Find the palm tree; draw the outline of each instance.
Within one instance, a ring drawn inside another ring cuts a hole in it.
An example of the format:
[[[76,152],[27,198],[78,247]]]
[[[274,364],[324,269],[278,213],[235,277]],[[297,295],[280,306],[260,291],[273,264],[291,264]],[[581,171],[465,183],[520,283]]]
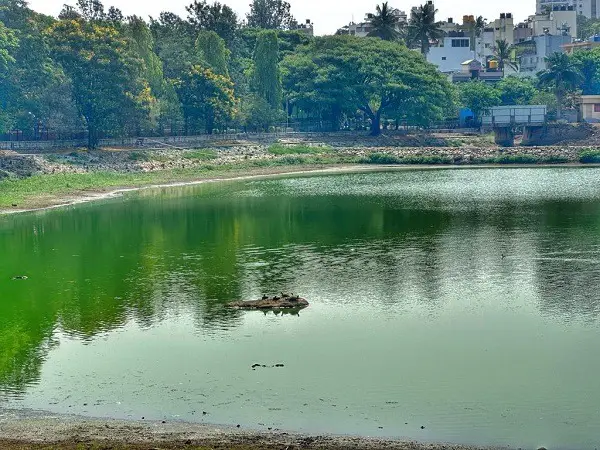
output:
[[[518,65],[512,61],[512,49],[510,44],[505,40],[497,40],[495,50],[494,48],[495,55],[498,60],[499,64],[499,69],[503,72],[507,65],[515,71],[519,70],[518,69]]]
[[[471,50],[473,51],[477,50],[477,38],[480,38],[483,31],[486,25],[486,21],[482,16],[478,16],[471,26]]]
[[[430,42],[438,40],[444,36],[444,32],[439,28],[439,24],[435,20],[435,16],[437,12],[432,2],[429,2],[412,10],[409,26],[409,35],[411,42],[420,44],[421,52],[424,56],[429,52],[430,46]]]
[[[388,1],[376,6],[376,12],[371,21],[372,31],[367,35],[371,37],[377,37],[383,40],[390,41],[394,41],[400,39],[400,22],[398,16],[395,14],[393,9],[388,6]]]
[[[577,67],[567,54],[557,52],[546,58],[547,69],[538,74],[539,83],[541,86],[551,88],[556,96],[557,104],[557,119],[561,119],[561,110],[565,97],[568,92],[576,89],[582,78],[581,74]]]

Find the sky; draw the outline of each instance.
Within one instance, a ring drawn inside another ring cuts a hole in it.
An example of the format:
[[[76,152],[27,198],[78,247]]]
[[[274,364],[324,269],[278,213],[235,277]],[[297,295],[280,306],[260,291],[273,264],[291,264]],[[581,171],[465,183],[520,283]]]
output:
[[[332,34],[340,27],[349,23],[353,18],[357,22],[361,20],[367,12],[373,12],[376,4],[383,0],[288,0],[292,7],[292,13],[299,22],[310,18],[315,25],[315,33],[320,34]],[[436,0],[435,4],[439,11],[438,20],[446,20],[449,16],[459,21],[464,14],[475,15],[481,15],[490,20],[497,18],[502,12],[512,12],[517,20],[523,20],[529,15],[535,13],[535,0],[505,0],[501,2],[474,0]],[[185,8],[192,0],[103,0],[104,6],[115,6],[121,9],[125,15],[156,16],[162,11],[166,10],[185,16]],[[30,7],[36,11],[55,16],[59,13],[64,3],[74,4],[76,0],[29,0]],[[243,18],[248,11],[250,0],[219,0],[231,7]],[[424,3],[424,0],[389,0],[390,5],[405,11],[409,12],[412,6]]]

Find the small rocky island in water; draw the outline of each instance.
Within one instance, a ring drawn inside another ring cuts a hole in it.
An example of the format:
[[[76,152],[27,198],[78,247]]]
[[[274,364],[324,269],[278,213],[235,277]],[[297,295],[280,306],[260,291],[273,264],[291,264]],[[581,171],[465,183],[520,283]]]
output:
[[[229,303],[227,306],[231,308],[253,310],[263,310],[294,309],[300,309],[305,308],[310,305],[307,300],[293,294],[289,295],[283,293],[279,296],[269,297],[265,295],[262,299],[251,301],[238,301]]]

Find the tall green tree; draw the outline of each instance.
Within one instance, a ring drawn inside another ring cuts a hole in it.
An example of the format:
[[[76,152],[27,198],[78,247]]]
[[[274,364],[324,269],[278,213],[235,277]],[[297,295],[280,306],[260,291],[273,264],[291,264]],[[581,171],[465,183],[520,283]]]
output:
[[[58,61],[71,80],[73,95],[88,130],[88,146],[95,149],[102,134],[118,135],[126,128],[125,119],[130,114],[137,114],[148,99],[149,93],[145,84],[140,79],[142,62],[131,49],[129,40],[124,37],[114,28],[97,23],[80,20],[58,21],[47,32],[54,58]]]
[[[442,38],[444,33],[435,19],[437,11],[431,1],[414,9],[411,13],[408,30],[409,41],[414,45],[418,45],[423,55],[426,55],[429,51],[432,41],[436,41]]]
[[[11,65],[15,62],[15,60],[12,53],[19,43],[13,33],[0,22],[0,83],[6,83]],[[7,99],[0,95],[0,133],[6,132],[10,127],[10,117],[7,111]]]
[[[192,24],[173,13],[163,12],[155,19],[150,17],[150,27],[154,40],[154,50],[162,61],[165,78],[170,79],[177,79],[183,72],[188,70],[189,66],[197,63],[195,44],[197,36],[197,32]]]
[[[296,55],[291,55],[283,61],[286,91],[296,106],[331,111],[331,117],[338,117],[342,114],[354,115],[359,110],[370,120],[372,135],[380,135],[382,118],[406,119],[416,124],[425,125],[443,118],[446,113],[453,110],[453,90],[448,80],[418,54],[408,49],[404,45],[372,38],[358,38],[351,36],[334,36],[315,39],[311,45],[300,49]]]
[[[188,20],[194,27],[198,31],[213,31],[219,35],[229,46],[233,45],[238,27],[238,18],[235,12],[229,6],[216,2],[210,4],[205,0],[194,0],[194,2],[186,7],[188,14]]]
[[[237,102],[234,95],[233,84],[229,78],[222,75],[217,75],[210,70],[199,65],[193,65],[177,80],[175,85],[182,105],[185,122],[185,134],[189,135],[191,131],[195,131],[197,126],[203,126],[206,133],[211,135],[217,126],[226,124],[236,114]]]
[[[536,88],[532,80],[528,78],[521,78],[514,76],[507,76],[497,83],[496,88],[499,94],[502,105],[530,105],[537,92]]]
[[[514,71],[518,71],[518,67],[516,63],[512,59],[512,50],[511,46],[506,39],[502,40],[497,40],[494,50],[495,57],[498,59],[499,69],[504,72],[506,66],[511,67]]]
[[[583,52],[576,52],[571,57],[572,61],[582,75],[581,84],[582,95],[596,95],[600,93],[600,52],[597,48],[592,50]]]
[[[499,91],[495,87],[480,81],[470,81],[459,86],[459,95],[461,104],[472,111],[477,119],[481,119],[483,113],[489,108],[501,105],[501,99]]]
[[[383,40],[390,41],[395,41],[400,39],[400,32],[399,30],[401,26],[400,21],[398,17],[389,6],[388,2],[386,2],[376,6],[376,12],[371,21],[372,30],[369,34],[370,37],[377,37]]]
[[[228,77],[229,75],[228,65],[231,52],[227,49],[225,41],[216,33],[212,31],[201,31],[196,41],[196,51],[197,49],[199,59],[206,64],[216,74]]]
[[[539,84],[543,87],[551,88],[555,95],[557,106],[557,118],[559,121],[562,117],[562,109],[564,105],[565,99],[568,93],[574,91],[582,80],[582,76],[575,63],[571,60],[567,54],[561,53],[554,53],[546,59],[547,69],[538,74]]]
[[[253,60],[252,87],[255,94],[266,101],[272,108],[277,109],[281,108],[282,96],[282,91],[281,76],[279,66],[279,43],[276,31],[263,31],[258,37]]]
[[[289,3],[283,0],[252,0],[250,12],[247,16],[247,25],[252,28],[289,30],[295,27],[297,23],[291,13],[291,7]]]

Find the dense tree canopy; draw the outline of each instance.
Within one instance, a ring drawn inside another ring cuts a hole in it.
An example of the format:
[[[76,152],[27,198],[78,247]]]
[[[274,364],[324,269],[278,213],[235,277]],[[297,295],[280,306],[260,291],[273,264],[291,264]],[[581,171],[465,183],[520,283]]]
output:
[[[416,124],[423,125],[443,118],[445,111],[452,106],[452,89],[445,77],[438,72],[419,55],[402,45],[373,38],[357,38],[349,36],[335,36],[316,39],[311,45],[286,59],[284,63],[287,89],[290,93],[290,97],[300,107],[328,111],[331,117],[338,121],[343,113],[353,113],[358,110],[365,114],[371,122],[371,132],[375,135],[380,133],[382,117],[400,118],[412,121]]]
[[[87,125],[90,148],[96,147],[100,136],[107,131],[123,131],[127,125],[125,121],[136,108],[149,100],[143,98],[151,95],[141,78],[142,61],[136,58],[129,41],[125,39],[113,28],[80,20],[66,20],[54,24],[48,31],[53,54],[71,80],[73,89],[73,95],[81,114]]]
[[[249,27],[267,29],[290,29],[295,26],[296,22],[291,13],[291,7],[289,3],[283,0],[252,0],[250,13],[247,16],[247,22]]]
[[[220,131],[229,128],[266,131],[284,123],[326,129],[369,127],[375,135],[392,122],[425,127],[439,120],[456,117],[457,106],[470,107],[478,115],[495,104],[547,104],[552,111],[567,106],[567,100],[582,94],[600,94],[600,49],[548,58],[548,69],[532,80],[508,77],[495,85],[474,82],[453,87],[420,53],[426,54],[431,44],[443,36],[435,17],[435,8],[429,2],[413,10],[408,27],[400,27],[392,8],[386,2],[379,5],[373,18],[372,37],[361,39],[349,36],[315,38],[298,29],[289,4],[282,0],[253,0],[245,24],[228,5],[212,0],[191,0],[185,17],[166,11],[148,21],[138,16],[125,17],[119,9],[104,5],[101,0],[71,0],[56,19],[32,11],[24,0],[0,0],[0,134],[4,138],[86,138],[93,148],[101,137],[179,134]],[[495,45],[501,65],[510,65],[513,51],[506,43]],[[468,31],[477,37],[485,23],[480,17]],[[597,22],[587,21],[585,25],[591,31]]]

